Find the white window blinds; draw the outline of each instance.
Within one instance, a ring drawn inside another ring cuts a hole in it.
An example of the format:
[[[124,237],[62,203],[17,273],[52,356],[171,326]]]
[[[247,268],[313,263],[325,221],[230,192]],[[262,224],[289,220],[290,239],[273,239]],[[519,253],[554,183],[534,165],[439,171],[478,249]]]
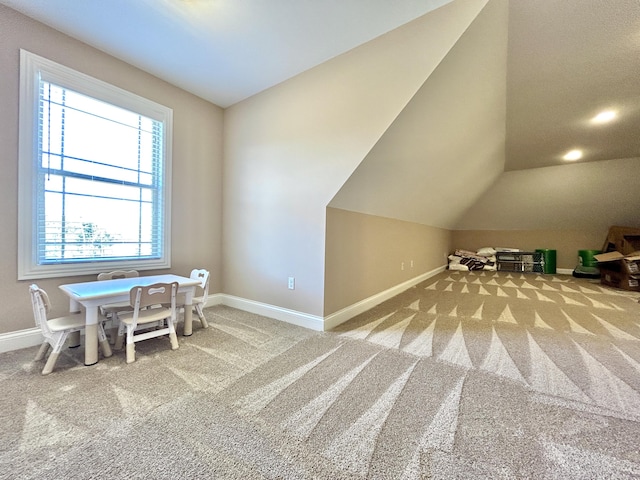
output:
[[[37,211],[38,264],[86,261],[102,261],[128,259],[160,258],[163,250],[162,124],[149,118],[100,101],[48,82],[40,81],[39,143],[40,159],[38,172]]]
[[[143,270],[167,268],[171,266],[170,218],[172,109],[23,50],[21,50],[20,114],[18,279],[27,279],[78,275],[125,268]]]

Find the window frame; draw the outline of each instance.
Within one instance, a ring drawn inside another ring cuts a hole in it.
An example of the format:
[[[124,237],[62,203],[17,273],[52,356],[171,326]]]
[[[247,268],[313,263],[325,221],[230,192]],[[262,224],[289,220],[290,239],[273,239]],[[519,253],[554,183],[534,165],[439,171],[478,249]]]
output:
[[[171,187],[173,112],[170,108],[27,51],[20,49],[20,80],[18,182],[18,280],[72,276],[95,274],[106,270],[127,269],[145,270],[171,268]],[[36,200],[39,156],[38,152],[39,114],[39,87],[41,79],[122,108],[135,112],[163,123],[163,214],[162,255],[156,259],[136,259],[102,260],[39,265],[37,255]]]

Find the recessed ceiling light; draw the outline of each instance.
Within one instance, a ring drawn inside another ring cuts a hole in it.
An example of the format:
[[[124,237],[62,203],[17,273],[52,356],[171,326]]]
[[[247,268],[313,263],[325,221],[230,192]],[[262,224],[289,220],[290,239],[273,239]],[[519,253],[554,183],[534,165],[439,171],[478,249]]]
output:
[[[606,123],[612,121],[617,115],[617,113],[613,110],[606,110],[599,113],[594,117],[592,118],[592,122],[595,123]]]
[[[582,156],[583,154],[581,150],[579,150],[575,149],[570,151],[565,154],[562,158],[567,161],[573,161],[578,160],[583,157]]]

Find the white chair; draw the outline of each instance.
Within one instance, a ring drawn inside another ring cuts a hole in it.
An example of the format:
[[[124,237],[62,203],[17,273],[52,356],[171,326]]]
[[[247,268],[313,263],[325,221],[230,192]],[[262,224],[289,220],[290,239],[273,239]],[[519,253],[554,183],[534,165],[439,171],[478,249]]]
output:
[[[178,288],[178,282],[171,283],[158,283],[147,286],[135,286],[130,291],[130,298],[131,312],[115,313],[119,320],[118,337],[116,343],[116,348],[122,345],[122,341],[126,330],[126,359],[127,363],[135,362],[135,342],[157,337],[169,334],[172,350],[178,349],[178,342],[175,329],[176,311],[176,295]],[[138,333],[136,329],[143,326],[157,328]]]
[[[203,328],[208,328],[208,324],[205,316],[203,312],[203,309],[206,304],[208,298],[209,280],[210,275],[208,270],[203,269],[195,269],[191,271],[190,278],[200,280],[201,284],[196,287],[197,291],[196,296],[192,300],[192,308],[195,308]],[[178,308],[185,307],[186,299],[185,294],[180,294],[178,297],[177,304]]]
[[[107,320],[111,322],[110,337],[111,343],[115,343],[118,330],[118,326],[117,313],[122,312],[131,311],[132,308],[128,301],[100,306],[100,313]],[[123,278],[132,278],[139,277],[139,272],[135,270],[117,270],[109,272],[105,272],[98,274],[97,280],[99,281]]]
[[[42,371],[43,375],[51,373],[68,335],[73,332],[79,332],[85,328],[85,319],[83,315],[79,313],[73,313],[67,316],[49,319],[47,317],[51,307],[50,301],[46,292],[35,284],[33,284],[29,287],[36,326],[40,327],[44,340],[36,356],[35,361],[42,360],[51,346],[52,350]],[[102,324],[98,323],[98,330],[99,343],[105,357],[110,357],[112,353],[103,328]]]

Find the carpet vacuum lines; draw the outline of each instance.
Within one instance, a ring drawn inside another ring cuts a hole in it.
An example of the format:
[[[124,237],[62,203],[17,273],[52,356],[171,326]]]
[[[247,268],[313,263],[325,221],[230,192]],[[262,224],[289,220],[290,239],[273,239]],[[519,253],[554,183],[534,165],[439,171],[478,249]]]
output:
[[[37,347],[0,354],[0,424],[0,479],[23,480],[71,478],[113,479],[125,471],[130,479],[217,478],[245,480],[286,479],[374,480],[432,478],[632,479],[640,477],[640,305],[636,295],[625,295],[581,279],[498,272],[458,274],[447,270],[327,332],[317,332],[220,305],[204,309],[211,328],[201,329],[196,323],[192,337],[179,336],[180,350],[168,351],[164,339],[151,339],[140,345],[140,360],[127,366],[120,352],[90,368],[82,365],[84,349],[65,349],[52,375],[41,376],[41,364],[33,361]],[[518,288],[525,282],[539,288]],[[538,299],[537,292],[554,301]]]
[[[375,353],[360,364],[352,369],[341,377],[320,395],[316,397],[306,405],[281,423],[281,428],[286,431],[299,440],[303,440],[307,439],[313,430],[320,421],[327,411],[335,402],[356,377],[379,353]]]
[[[403,473],[401,480],[419,480],[423,477],[421,457],[429,455],[431,451],[436,450],[448,453],[452,452],[454,447],[455,435],[458,425],[458,419],[460,403],[464,382],[466,377],[463,376],[459,381],[440,406],[437,412],[425,430],[411,459]]]
[[[341,344],[302,366],[264,386],[259,388],[236,401],[235,406],[239,407],[239,412],[243,415],[256,415],[272,401],[283,391],[340,348]]]
[[[375,446],[377,438],[383,426],[386,419],[418,362],[415,362],[393,383],[387,389],[370,408],[359,417],[351,426],[332,442],[323,453],[324,456],[341,469],[357,475],[366,475]]]

